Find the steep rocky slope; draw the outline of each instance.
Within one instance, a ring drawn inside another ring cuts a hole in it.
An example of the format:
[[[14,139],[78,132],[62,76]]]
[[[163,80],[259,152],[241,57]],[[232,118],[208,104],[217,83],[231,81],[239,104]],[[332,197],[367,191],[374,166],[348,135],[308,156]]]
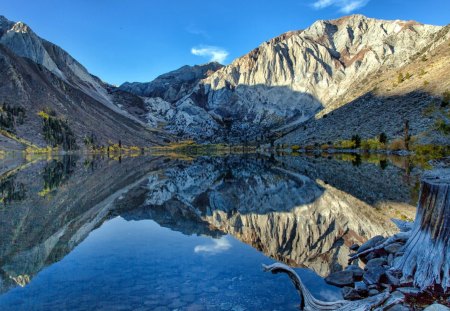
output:
[[[437,126],[440,121],[450,125],[449,108],[443,97],[450,91],[450,26],[446,26],[429,38],[429,45],[411,56],[408,62],[400,67],[386,68],[382,67],[378,70],[364,79],[355,81],[351,91],[338,97],[316,116],[290,132],[285,132],[283,137],[276,141],[276,144],[296,144],[303,145],[322,144],[343,139],[350,139],[352,135],[358,134],[363,138],[375,138],[381,133],[386,133],[389,139],[403,136],[405,119],[409,121],[410,132],[418,143],[429,144],[450,145],[450,139],[448,132]]]
[[[254,50],[214,73],[195,86],[192,92],[177,102],[174,109],[160,103],[161,110],[152,112],[155,117],[164,119],[166,129],[182,138],[194,138],[201,141],[217,141],[230,140],[234,142],[244,142],[264,139],[269,141],[280,134],[285,134],[322,111],[330,111],[339,107],[338,100],[348,103],[359,95],[354,90],[355,83],[371,79],[381,71],[401,68],[411,62],[411,58],[418,52],[431,45],[433,50],[436,46],[435,40],[442,27],[421,24],[413,21],[389,21],[373,19],[360,15],[352,15],[335,20],[325,21],[318,21],[305,30],[289,32],[264,43]]]
[[[83,137],[95,136],[97,144],[105,144],[111,141],[117,143],[120,139],[125,144],[150,145],[163,143],[164,135],[158,132],[153,131],[144,123],[134,116],[119,107],[116,103],[116,93],[112,92],[112,88],[91,74],[66,52],[57,46],[40,38],[25,24],[21,22],[12,22],[0,16],[0,103],[25,110],[25,117],[23,122],[12,122],[15,124],[2,124],[2,128],[37,145],[44,146],[48,143],[44,138],[42,131],[42,118],[38,116],[38,112],[45,110],[54,112],[59,119],[68,121],[68,125],[75,134],[79,146],[83,146]]]

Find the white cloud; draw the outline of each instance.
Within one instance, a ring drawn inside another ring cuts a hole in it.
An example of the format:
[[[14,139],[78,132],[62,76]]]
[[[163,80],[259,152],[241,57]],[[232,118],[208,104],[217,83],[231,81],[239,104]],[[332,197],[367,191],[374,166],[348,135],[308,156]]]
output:
[[[225,49],[219,47],[211,46],[201,46],[199,47],[195,47],[190,50],[192,54],[197,56],[208,57],[209,61],[213,61],[221,63],[223,63],[226,59],[229,54]]]
[[[219,239],[213,239],[213,244],[203,245],[199,245],[195,246],[194,251],[196,253],[200,253],[202,252],[211,254],[215,254],[220,253],[226,251],[231,248],[231,244],[230,243],[226,238],[227,237],[223,237]]]
[[[371,0],[317,0],[313,3],[313,7],[317,9],[322,9],[330,6],[334,6],[338,8],[339,12],[343,13],[348,14],[356,10],[365,6]]]

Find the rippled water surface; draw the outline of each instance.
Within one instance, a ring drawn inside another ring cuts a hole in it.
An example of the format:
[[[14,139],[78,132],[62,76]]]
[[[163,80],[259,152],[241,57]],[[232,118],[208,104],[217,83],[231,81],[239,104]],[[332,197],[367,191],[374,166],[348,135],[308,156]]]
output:
[[[301,301],[287,276],[265,274],[260,265],[280,261],[294,267],[316,297],[325,300],[340,299],[340,289],[326,284],[322,277],[345,266],[351,244],[360,243],[377,234],[390,234],[395,230],[389,221],[390,217],[409,218],[413,216],[418,184],[414,168],[404,159],[397,158],[371,159],[282,156],[233,155],[226,156],[186,158],[152,157],[123,158],[119,161],[91,156],[69,156],[28,161],[19,158],[3,159],[0,168],[0,310],[297,310]]]

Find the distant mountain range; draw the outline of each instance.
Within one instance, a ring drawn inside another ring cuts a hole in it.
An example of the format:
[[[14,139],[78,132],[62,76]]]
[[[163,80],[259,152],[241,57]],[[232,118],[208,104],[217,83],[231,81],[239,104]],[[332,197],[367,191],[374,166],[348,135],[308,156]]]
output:
[[[450,89],[450,26],[441,27],[421,24],[413,21],[389,21],[373,19],[360,15],[352,15],[329,21],[318,21],[305,30],[289,32],[268,41],[226,66],[214,63],[197,66],[186,66],[163,75],[148,83],[125,83],[118,88],[110,85],[93,76],[64,50],[40,38],[26,24],[10,22],[5,17],[0,17],[0,102],[25,109],[25,118],[10,108],[2,111],[5,122],[0,119],[1,128],[42,147],[49,144],[49,134],[42,130],[42,111],[52,111],[55,118],[66,121],[81,148],[87,137],[95,137],[95,144],[122,143],[131,145],[148,146],[189,139],[202,143],[228,142],[237,144],[248,143],[265,143],[293,145],[320,144],[349,138],[356,133],[363,138],[372,138],[384,132],[390,138],[401,137],[405,120],[409,121],[410,131],[419,142],[450,145],[448,134],[450,119],[445,95]],[[1,145],[14,148],[20,145],[10,137],[3,137]]]

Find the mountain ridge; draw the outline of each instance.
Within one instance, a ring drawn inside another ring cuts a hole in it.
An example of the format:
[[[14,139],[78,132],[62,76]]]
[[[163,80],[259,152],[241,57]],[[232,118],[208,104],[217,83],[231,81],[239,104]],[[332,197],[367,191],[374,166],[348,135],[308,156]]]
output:
[[[127,144],[143,146],[168,143],[174,140],[192,139],[199,143],[262,144],[314,144],[350,138],[352,132],[348,130],[332,131],[347,119],[353,120],[352,131],[370,139],[376,133],[361,124],[375,124],[376,131],[385,131],[391,137],[399,136],[404,119],[412,119],[412,132],[419,137],[428,136],[422,141],[450,144],[447,135],[434,130],[436,121],[449,122],[445,108],[430,116],[423,116],[425,109],[438,99],[448,86],[448,53],[449,27],[427,25],[414,21],[380,20],[357,14],[331,20],[318,20],[306,29],[290,31],[264,42],[256,48],[225,66],[215,63],[183,67],[161,75],[149,83],[124,83],[119,87],[115,87],[90,74],[82,65],[61,48],[39,37],[23,22],[12,22],[0,15],[0,58],[4,81],[0,91],[0,101],[29,109],[24,125],[18,124],[12,129],[6,129],[40,146],[46,145],[38,113],[48,108],[73,127],[79,145],[88,137],[94,137],[98,146],[123,141]],[[421,67],[420,57],[429,58],[429,63],[435,65],[423,76],[433,82],[430,87],[424,87],[416,72],[411,79],[395,87],[400,91],[401,105],[397,105],[397,99],[389,100],[396,93],[386,86],[404,68]],[[334,118],[334,111],[345,111],[346,117]],[[369,122],[373,108],[380,116]],[[388,118],[389,129],[382,128],[383,118]],[[327,122],[318,122],[327,116]],[[437,77],[444,80],[438,84]]]
[[[428,25],[413,21],[387,20],[379,20],[356,14],[332,20],[319,20],[306,29],[288,32],[265,42],[250,52],[236,59],[230,64],[219,69],[198,83],[190,93],[175,103],[169,103],[153,98],[144,100],[151,102],[148,119],[181,139],[193,139],[200,142],[209,142],[254,143],[258,141],[270,141],[294,129],[315,116],[319,117],[357,98],[357,93],[352,89],[356,82],[375,76],[378,72],[398,69],[409,63],[414,55],[424,49],[444,27]],[[337,98],[341,100],[342,104],[336,103]]]

